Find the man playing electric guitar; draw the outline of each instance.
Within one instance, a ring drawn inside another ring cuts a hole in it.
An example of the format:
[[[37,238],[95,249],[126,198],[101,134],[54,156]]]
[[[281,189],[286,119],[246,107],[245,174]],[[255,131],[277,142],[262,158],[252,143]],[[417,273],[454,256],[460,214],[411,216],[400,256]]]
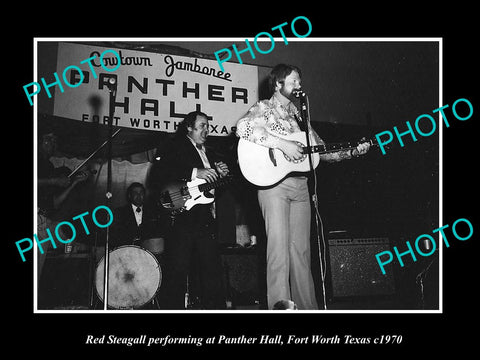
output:
[[[259,189],[258,194],[259,203],[264,217],[267,236],[267,296],[268,306],[271,310],[276,302],[284,300],[292,300],[300,310],[318,309],[310,265],[310,230],[311,208],[306,176],[296,174],[292,174],[272,187]],[[273,95],[270,99],[257,102],[237,124],[237,134],[240,138],[268,148],[278,149],[293,161],[305,160],[302,148],[297,142],[282,138],[302,131],[297,121],[300,117],[299,111],[292,101],[294,90],[299,91],[301,84],[301,72],[297,67],[281,64],[273,68],[269,77],[269,84]],[[370,147],[370,143],[363,143],[348,151],[343,150],[321,155],[319,160],[332,162],[347,159],[365,154]],[[312,129],[310,133],[318,145],[324,143]]]
[[[225,303],[222,285],[222,271],[221,260],[217,240],[213,235],[215,227],[215,210],[214,203],[200,203],[186,210],[175,215],[170,238],[166,241],[166,264],[164,282],[164,289],[161,301],[161,306],[166,309],[185,309],[185,292],[193,281],[192,274],[198,275],[200,288],[201,306],[205,309],[225,309]],[[175,181],[191,182],[197,179],[202,179],[209,183],[216,181],[230,173],[228,167],[223,161],[215,161],[205,148],[209,125],[207,115],[198,111],[188,113],[180,126],[174,144],[162,158],[154,171],[155,186],[162,189],[165,185]],[[192,260],[197,261],[198,266],[193,272],[191,266]]]

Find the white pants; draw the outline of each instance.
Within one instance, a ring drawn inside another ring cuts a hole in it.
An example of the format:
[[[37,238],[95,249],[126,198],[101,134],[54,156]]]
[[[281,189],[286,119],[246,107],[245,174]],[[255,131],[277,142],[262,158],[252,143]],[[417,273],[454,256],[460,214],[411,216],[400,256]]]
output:
[[[310,241],[311,209],[307,181],[305,177],[292,177],[286,179],[279,184],[272,188],[259,190],[258,195],[259,202],[265,222],[267,238],[267,292],[268,308],[272,309],[276,302],[282,300],[292,300],[297,306],[299,310],[313,310],[318,309],[311,270]]]

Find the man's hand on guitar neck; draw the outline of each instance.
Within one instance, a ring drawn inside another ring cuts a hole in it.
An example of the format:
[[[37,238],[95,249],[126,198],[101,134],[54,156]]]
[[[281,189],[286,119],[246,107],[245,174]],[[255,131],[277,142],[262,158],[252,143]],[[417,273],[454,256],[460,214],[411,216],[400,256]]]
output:
[[[223,162],[222,161],[218,162],[215,162],[215,169],[209,168],[199,168],[197,169],[196,178],[204,179],[205,180],[210,183],[218,180],[228,175],[229,173],[229,169],[227,165]]]
[[[197,171],[196,178],[204,179],[205,180],[210,183],[215,181],[218,180],[219,176],[216,171],[215,169],[207,168],[198,168]]]
[[[370,146],[371,146],[369,142],[364,139],[366,138],[362,138],[362,141],[366,141],[364,142],[359,144],[356,148],[352,150],[351,154],[354,158],[355,157],[366,154],[370,148]]]

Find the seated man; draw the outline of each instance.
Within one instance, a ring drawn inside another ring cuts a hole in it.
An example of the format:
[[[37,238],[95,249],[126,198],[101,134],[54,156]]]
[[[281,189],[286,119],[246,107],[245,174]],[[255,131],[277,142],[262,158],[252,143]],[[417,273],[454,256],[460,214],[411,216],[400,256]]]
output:
[[[114,210],[114,220],[111,229],[109,241],[109,246],[111,249],[125,245],[135,245],[143,247],[155,254],[160,254],[163,252],[164,244],[165,228],[162,224],[159,211],[153,207],[145,204],[145,199],[146,193],[145,188],[141,183],[135,182],[128,187],[126,192],[127,204]]]

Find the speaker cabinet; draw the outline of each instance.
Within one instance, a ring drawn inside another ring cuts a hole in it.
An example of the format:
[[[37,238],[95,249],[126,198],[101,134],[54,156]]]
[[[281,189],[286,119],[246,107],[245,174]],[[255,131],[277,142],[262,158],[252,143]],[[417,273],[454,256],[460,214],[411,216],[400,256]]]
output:
[[[38,292],[38,309],[87,309],[89,305],[91,293],[91,262],[88,255],[81,254],[71,254],[71,257],[47,257],[40,282]]]
[[[367,296],[390,295],[395,293],[395,285],[393,276],[390,271],[383,275],[375,257],[376,254],[383,251],[390,250],[389,242],[388,238],[365,238],[361,239],[330,239],[328,242],[332,293],[333,297]]]
[[[234,307],[243,306],[250,306],[262,303],[262,282],[260,278],[261,270],[258,254],[254,251],[237,251],[222,254],[222,259],[227,296],[232,300]]]

